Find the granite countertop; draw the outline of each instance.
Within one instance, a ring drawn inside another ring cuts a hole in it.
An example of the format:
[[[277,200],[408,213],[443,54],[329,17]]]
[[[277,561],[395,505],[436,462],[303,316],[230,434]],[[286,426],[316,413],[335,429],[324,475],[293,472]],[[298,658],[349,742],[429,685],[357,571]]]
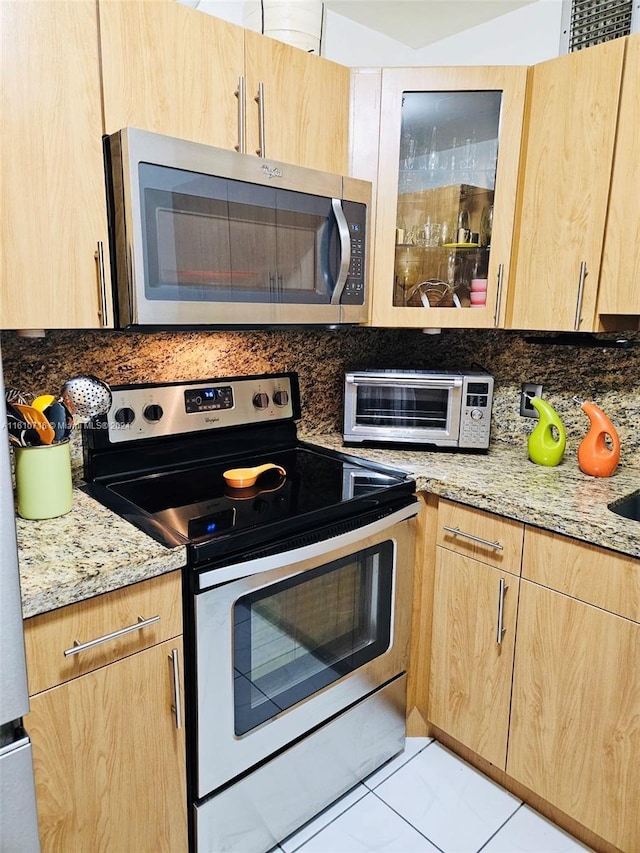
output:
[[[417,489],[557,532],[636,557],[640,557],[640,522],[623,518],[608,509],[607,504],[640,488],[640,467],[620,466],[611,478],[596,478],[583,474],[579,469],[575,452],[567,451],[561,464],[551,468],[534,464],[527,457],[526,446],[495,442],[486,454],[453,453],[433,451],[378,449],[355,447],[344,448],[340,434],[308,435],[305,440],[335,450],[341,451],[405,471],[416,480]]]
[[[574,454],[567,453],[562,463],[553,469],[531,464],[523,447],[501,443],[493,444],[487,454],[469,454],[414,450],[344,448],[339,434],[299,436],[305,441],[403,470],[416,479],[417,489],[567,535],[640,558],[640,523],[618,516],[607,509],[607,504],[640,488],[640,468],[621,466],[611,478],[593,478],[580,473]],[[183,567],[187,555],[184,547],[168,549],[88,496],[79,488],[81,481],[76,471],[72,512],[59,518],[41,521],[17,520],[23,612],[26,618]]]
[[[36,615],[144,580],[184,566],[186,562],[186,547],[167,548],[113,513],[78,488],[74,488],[72,512],[58,518],[36,521],[16,518],[23,613],[24,619]]]

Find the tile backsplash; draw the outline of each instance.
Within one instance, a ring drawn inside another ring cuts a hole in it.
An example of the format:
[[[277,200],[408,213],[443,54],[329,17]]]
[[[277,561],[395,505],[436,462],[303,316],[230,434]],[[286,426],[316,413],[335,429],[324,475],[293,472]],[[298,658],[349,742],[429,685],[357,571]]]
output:
[[[103,331],[50,331],[44,339],[19,338],[12,332],[1,333],[5,384],[39,393],[56,393],[67,378],[82,373],[93,373],[111,384],[190,380],[290,370],[299,372],[303,412],[299,430],[312,434],[340,431],[343,371],[354,368],[468,368],[479,364],[495,376],[496,384],[491,441],[523,442],[536,422],[519,416],[520,387],[524,381],[543,384],[543,396],[557,409],[565,424],[569,446],[577,446],[589,425],[586,417],[572,397],[592,400],[606,411],[618,429],[623,447],[623,458],[636,465],[640,438],[640,332],[624,336],[633,346],[623,348],[531,343],[534,333],[475,330],[444,330],[438,335],[425,335],[420,330],[356,328],[333,332],[318,329],[227,332],[167,332],[144,334]],[[545,335],[547,341],[555,341],[555,335]]]

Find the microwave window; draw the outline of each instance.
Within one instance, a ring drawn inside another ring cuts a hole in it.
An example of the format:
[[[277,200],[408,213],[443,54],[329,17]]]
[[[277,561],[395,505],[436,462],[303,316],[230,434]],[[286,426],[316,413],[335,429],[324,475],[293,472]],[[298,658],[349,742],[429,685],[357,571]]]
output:
[[[363,426],[397,427],[436,430],[446,430],[449,407],[449,390],[445,389],[376,385],[364,385],[357,388],[356,417],[356,424]]]
[[[240,597],[234,604],[234,678],[235,734],[241,735],[308,697],[387,651],[391,641],[391,630],[394,548],[392,541],[386,541],[354,554]]]
[[[339,245],[329,199],[140,163],[140,178],[146,295],[148,299],[205,301],[323,303],[330,302],[339,263]]]

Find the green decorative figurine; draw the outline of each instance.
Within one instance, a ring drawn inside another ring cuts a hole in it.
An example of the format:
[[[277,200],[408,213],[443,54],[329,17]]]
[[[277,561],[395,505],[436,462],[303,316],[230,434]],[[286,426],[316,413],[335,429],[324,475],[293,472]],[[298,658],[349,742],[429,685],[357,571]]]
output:
[[[528,453],[530,460],[537,464],[551,467],[559,464],[562,460],[566,444],[566,434],[564,426],[559,416],[549,403],[538,397],[533,396],[531,400],[532,406],[538,411],[539,417],[538,423],[531,433],[528,440]]]

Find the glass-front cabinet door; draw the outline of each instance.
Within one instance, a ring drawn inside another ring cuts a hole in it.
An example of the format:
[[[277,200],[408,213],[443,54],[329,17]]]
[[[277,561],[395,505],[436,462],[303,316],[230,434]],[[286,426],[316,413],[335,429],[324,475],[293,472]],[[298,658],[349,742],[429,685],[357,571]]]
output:
[[[471,68],[384,69],[382,73],[380,141],[372,325],[418,327],[488,327],[502,325],[508,280],[526,84],[527,67]]]

